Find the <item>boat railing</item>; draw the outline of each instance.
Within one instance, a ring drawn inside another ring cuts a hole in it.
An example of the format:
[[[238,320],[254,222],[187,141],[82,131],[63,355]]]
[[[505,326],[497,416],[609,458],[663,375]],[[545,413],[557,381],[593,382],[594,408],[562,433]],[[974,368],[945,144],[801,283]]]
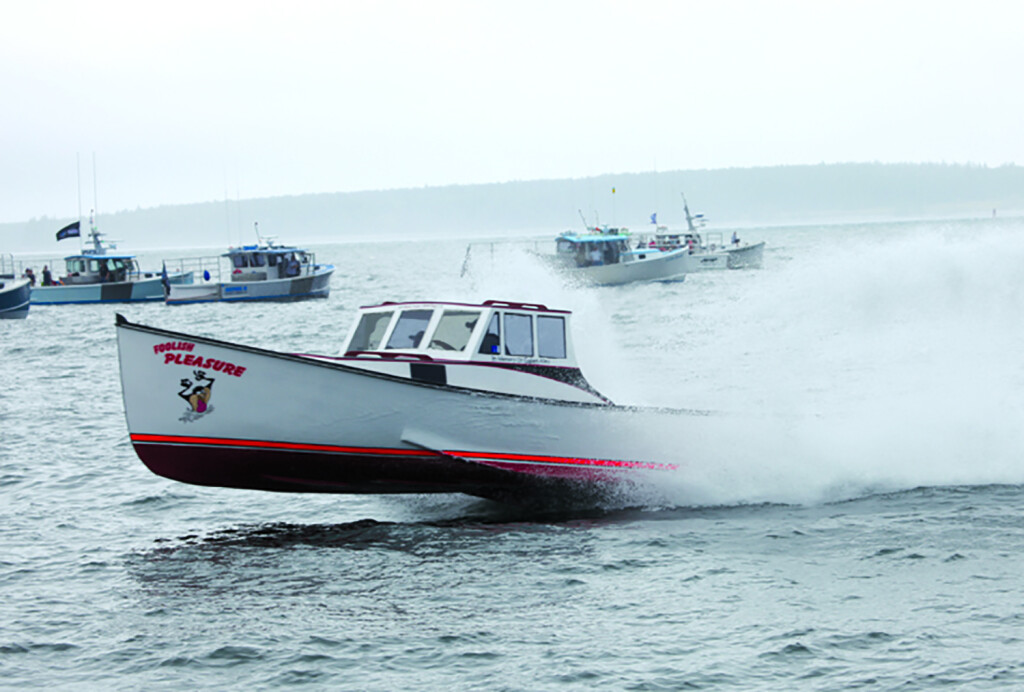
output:
[[[192,271],[195,282],[229,283],[236,270],[229,257],[221,255],[178,258],[164,261],[168,272],[176,271],[185,272]],[[278,265],[265,265],[258,267],[246,267],[247,271],[257,270],[266,274],[263,280],[292,279],[297,277],[313,275],[321,265],[317,265],[314,253],[307,252],[303,258],[307,261],[300,262],[298,275],[289,276],[279,276]]]
[[[202,256],[196,257],[177,258],[163,261],[168,273],[178,272],[183,273],[192,272],[194,282],[210,282],[221,283],[222,269],[226,267],[227,262],[221,256]]]

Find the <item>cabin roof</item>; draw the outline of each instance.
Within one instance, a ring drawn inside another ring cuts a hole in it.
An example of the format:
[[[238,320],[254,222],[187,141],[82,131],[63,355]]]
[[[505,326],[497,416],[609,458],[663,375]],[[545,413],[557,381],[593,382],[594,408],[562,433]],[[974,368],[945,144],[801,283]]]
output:
[[[622,234],[607,234],[579,235],[563,234],[558,237],[559,240],[564,240],[575,243],[607,243],[630,239],[630,236]]]
[[[487,300],[482,303],[471,303],[440,301],[406,301],[402,302],[386,301],[380,304],[360,306],[360,310],[364,310],[414,306],[442,307],[446,306],[485,309],[505,309],[562,314],[572,314],[567,310],[551,309],[542,304],[532,303],[523,303],[494,300]]]
[[[101,254],[95,253],[85,253],[81,254],[77,254],[63,257],[66,260],[79,259],[96,259],[100,260],[117,259],[133,259],[137,256],[129,254],[117,254],[105,253]]]
[[[294,252],[307,252],[306,249],[293,246],[268,246],[248,245],[250,246],[233,247],[229,248],[225,254],[225,256],[234,254],[249,253],[278,254],[284,254]]]

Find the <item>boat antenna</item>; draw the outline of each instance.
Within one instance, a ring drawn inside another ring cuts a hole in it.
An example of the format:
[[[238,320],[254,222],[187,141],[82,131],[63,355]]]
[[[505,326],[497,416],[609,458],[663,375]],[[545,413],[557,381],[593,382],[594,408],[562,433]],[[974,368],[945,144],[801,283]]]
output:
[[[76,152],[76,174],[77,184],[78,206],[78,210],[77,208],[79,226],[81,225],[82,213],[81,179],[80,172],[80,152]],[[79,234],[78,238],[79,250],[80,255],[83,249],[81,232]]]

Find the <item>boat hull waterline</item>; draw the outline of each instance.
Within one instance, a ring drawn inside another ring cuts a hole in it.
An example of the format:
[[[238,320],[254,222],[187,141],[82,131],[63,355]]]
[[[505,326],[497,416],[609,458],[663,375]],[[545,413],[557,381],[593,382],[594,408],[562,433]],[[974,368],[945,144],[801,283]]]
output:
[[[172,285],[166,297],[167,304],[181,304],[205,302],[282,301],[329,297],[330,281],[334,268],[328,267],[306,276],[246,282],[199,283]]]
[[[609,484],[679,467],[678,450],[649,434],[652,429],[685,429],[696,424],[700,415],[668,409],[642,409],[600,404],[580,404],[468,390],[369,372],[339,363],[259,349],[132,324],[119,318],[117,333],[124,403],[131,441],[140,459],[157,475],[192,484],[280,491],[351,493],[402,493],[457,492],[495,498],[546,487]]]
[[[583,267],[572,267],[570,271],[572,275],[589,284],[604,286],[619,285],[638,282],[673,282],[685,280],[685,274],[690,271],[691,261],[685,249],[669,252],[653,252],[643,258],[633,261]]]
[[[164,283],[159,273],[152,277],[129,281],[59,285],[53,286],[35,286],[31,292],[31,304],[69,304],[125,302],[160,301],[164,299]],[[168,274],[169,284],[191,284],[193,280],[192,272]]]

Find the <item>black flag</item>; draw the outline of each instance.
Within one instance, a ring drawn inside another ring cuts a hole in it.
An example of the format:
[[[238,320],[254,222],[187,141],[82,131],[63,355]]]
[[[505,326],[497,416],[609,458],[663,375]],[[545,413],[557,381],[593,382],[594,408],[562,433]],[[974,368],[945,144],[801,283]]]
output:
[[[59,230],[56,234],[57,241],[59,241],[71,237],[80,237],[80,221],[77,221]]]

